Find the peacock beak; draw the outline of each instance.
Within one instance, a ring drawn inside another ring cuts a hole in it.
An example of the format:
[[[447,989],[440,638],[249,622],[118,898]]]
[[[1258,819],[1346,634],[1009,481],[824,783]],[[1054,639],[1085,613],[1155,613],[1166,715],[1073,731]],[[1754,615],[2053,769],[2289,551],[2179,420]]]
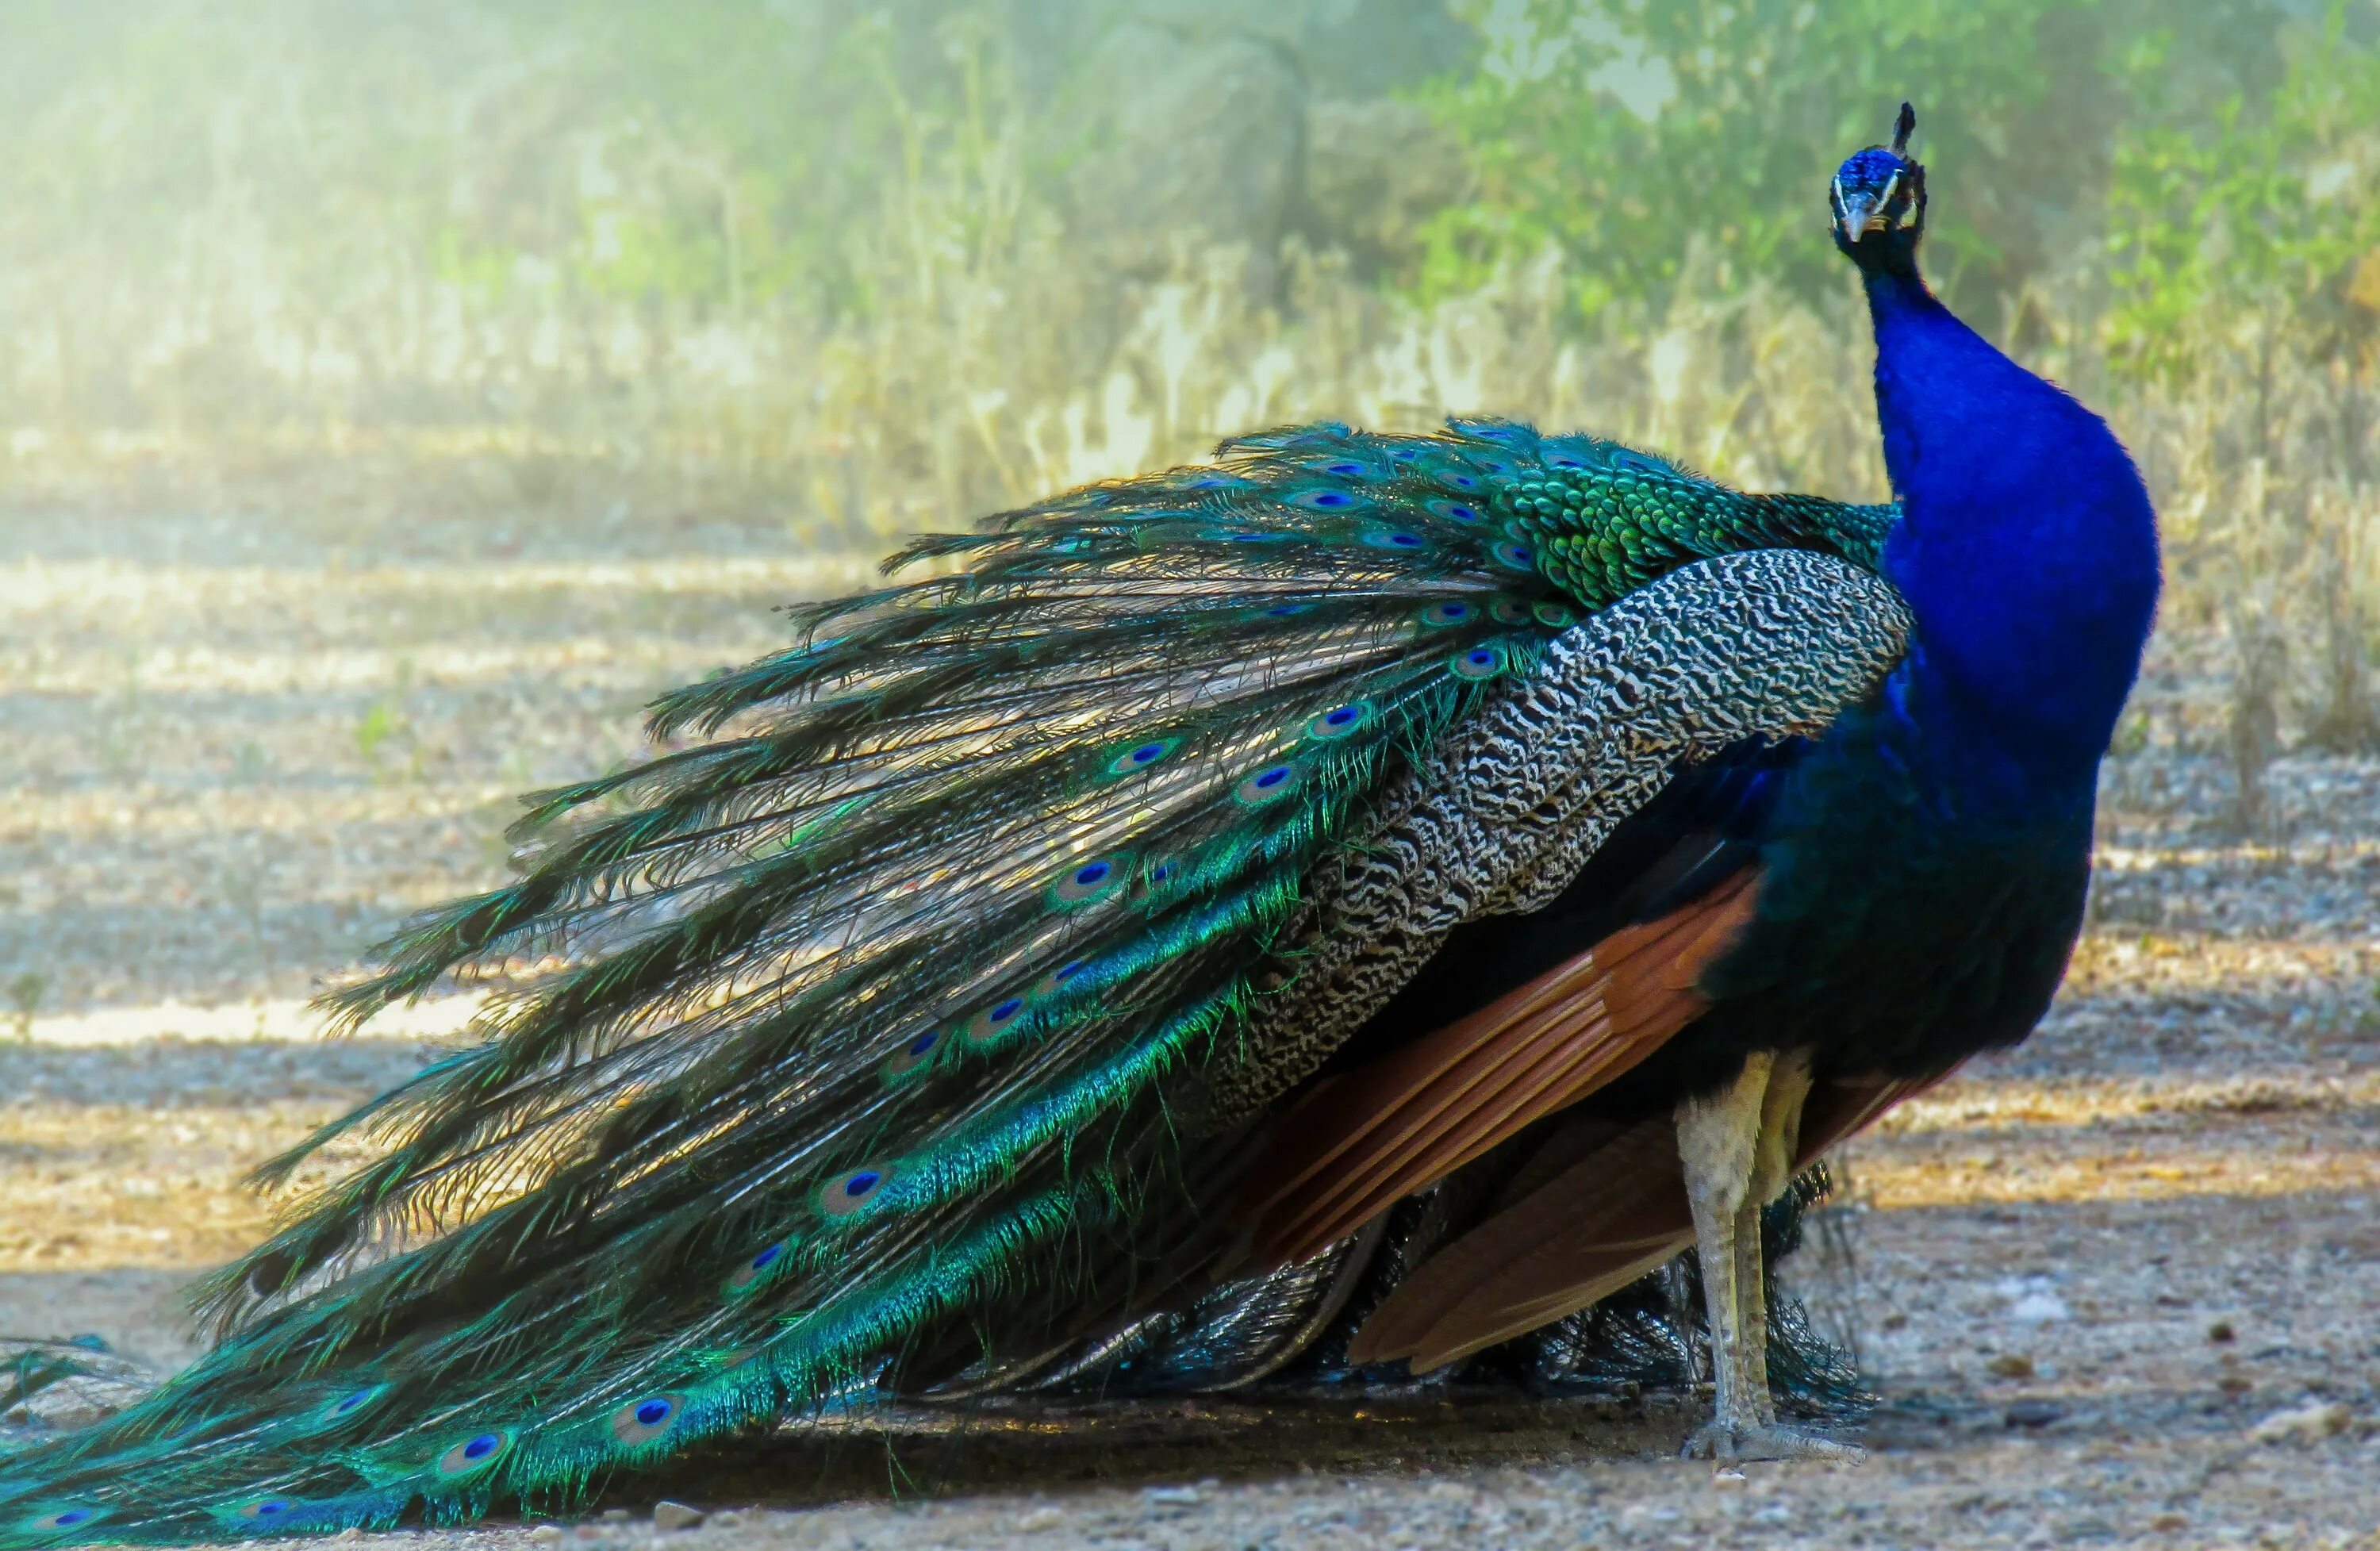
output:
[[[1881,188],[1875,191],[1846,192],[1838,179],[1836,186],[1836,205],[1842,235],[1846,243],[1856,243],[1866,232],[1885,230],[1889,224],[1888,209],[1900,179],[1896,173]]]

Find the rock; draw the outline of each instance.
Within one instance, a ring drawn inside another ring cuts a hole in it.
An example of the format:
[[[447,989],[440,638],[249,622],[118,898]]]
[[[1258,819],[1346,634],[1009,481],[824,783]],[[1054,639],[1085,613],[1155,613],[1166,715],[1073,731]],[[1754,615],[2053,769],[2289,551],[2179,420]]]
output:
[[[654,1527],[663,1532],[676,1532],[698,1528],[703,1524],[707,1516],[704,1510],[673,1500],[664,1499],[656,1505],[653,1513]]]
[[[743,1521],[743,1515],[735,1510],[728,1509],[711,1513],[707,1521],[710,1527],[724,1528],[739,1526]]]
[[[1042,1506],[1028,1511],[1017,1521],[1016,1528],[1023,1533],[1038,1533],[1059,1528],[1066,1522],[1067,1516],[1062,1509],[1054,1506]]]
[[[359,1542],[365,1538],[364,1533],[358,1526],[347,1526],[332,1538],[340,1542]]]
[[[1715,1471],[1711,1478],[1711,1486],[1714,1491],[1729,1492],[1742,1490],[1748,1484],[1747,1478],[1742,1471],[1730,1468],[1721,1468]]]
[[[2149,1528],[2154,1531],[2170,1533],[2187,1528],[2189,1523],[2187,1516],[2180,1512],[2168,1510],[2156,1515],[2149,1521]]]
[[[1143,1496],[1146,1504],[1157,1507],[1196,1507],[1201,1500],[1200,1492],[1194,1486],[1183,1485],[1179,1486],[1154,1486],[1145,1489]]]
[[[1288,55],[1318,94],[1376,98],[1455,68],[1478,51],[1479,37],[1441,0],[1135,0],[1133,8],[1141,19],[1189,39],[1241,38],[1259,42]]]
[[[2011,1428],[2037,1429],[2045,1427],[2063,1418],[2066,1413],[2064,1407],[2055,1402],[2037,1399],[2017,1400],[2005,1409],[2003,1415],[2003,1425]]]
[[[609,1523],[625,1523],[635,1516],[628,1509],[622,1508],[606,1509],[601,1515],[602,1521]]]
[[[2249,1429],[2247,1435],[2251,1442],[2268,1445],[2284,1443],[2309,1444],[2343,1433],[2352,1422],[2352,1413],[2345,1403],[2335,1401],[2313,1401],[2298,1408],[2273,1412]]]
[[[1987,1371],[1996,1377],[2006,1379],[2025,1379],[2034,1376],[2036,1369],[2034,1360],[2028,1355],[2021,1353],[2002,1353],[1991,1359],[1986,1364]]]
[[[564,1530],[560,1526],[552,1524],[540,1524],[530,1530],[528,1538],[534,1543],[541,1545],[558,1545],[565,1538]]]
[[[1472,175],[1464,153],[1419,104],[1397,100],[1316,103],[1308,111],[1304,219],[1317,243],[1347,248],[1362,270],[1378,273],[1417,256],[1422,227],[1430,213],[1467,197]]]
[[[2218,1318],[2208,1325],[2205,1331],[2205,1339],[2212,1343],[2228,1343],[2237,1339],[2237,1332],[2231,1321]]]
[[[1304,89],[1293,66],[1275,49],[1243,36],[1187,43],[1178,33],[1130,22],[1101,40],[1086,79],[1109,84],[1090,127],[1096,151],[1082,163],[1071,180],[1072,224],[1099,264],[1145,279],[1167,273],[1185,237],[1246,247],[1252,293],[1267,297],[1277,285],[1278,248],[1290,218],[1305,135]]]

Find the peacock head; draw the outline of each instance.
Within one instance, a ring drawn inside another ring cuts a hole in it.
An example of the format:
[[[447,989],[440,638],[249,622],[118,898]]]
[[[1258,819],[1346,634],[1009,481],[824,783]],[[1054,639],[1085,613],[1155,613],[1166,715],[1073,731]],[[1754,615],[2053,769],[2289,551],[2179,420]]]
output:
[[[1913,266],[1916,247],[1923,231],[1926,200],[1924,167],[1908,154],[1907,146],[1916,122],[1912,107],[1905,102],[1899,111],[1890,145],[1866,148],[1853,154],[1838,169],[1829,192],[1836,245],[1864,269]]]

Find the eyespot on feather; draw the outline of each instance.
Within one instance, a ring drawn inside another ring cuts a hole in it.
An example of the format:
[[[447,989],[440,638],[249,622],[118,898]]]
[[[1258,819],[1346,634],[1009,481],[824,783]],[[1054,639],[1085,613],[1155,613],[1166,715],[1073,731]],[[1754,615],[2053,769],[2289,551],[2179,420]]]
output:
[[[1264,806],[1288,794],[1296,788],[1296,767],[1289,762],[1279,762],[1261,769],[1242,781],[1234,790],[1234,799],[1245,806]]]
[[[1491,617],[1500,624],[1514,625],[1528,623],[1532,616],[1528,608],[1519,600],[1509,597],[1499,596],[1491,600],[1489,607]]]
[[[684,1412],[685,1396],[675,1393],[663,1393],[625,1404],[613,1413],[609,1428],[615,1441],[632,1447],[652,1443],[666,1436],[676,1428]]]
[[[1427,541],[1420,535],[1405,529],[1381,528],[1367,528],[1359,534],[1359,542],[1366,547],[1399,552],[1415,552],[1427,548]]]
[[[267,1522],[280,1519],[302,1505],[298,1499],[282,1496],[271,1496],[254,1499],[239,1505],[231,1510],[231,1517],[245,1521]]]
[[[1343,513],[1352,512],[1366,504],[1366,500],[1355,493],[1335,486],[1298,491],[1286,496],[1287,503],[1307,510],[1330,513]]]
[[[1109,776],[1120,778],[1149,769],[1161,762],[1179,745],[1179,738],[1148,738],[1140,740],[1112,755],[1103,769]]]
[[[965,1036],[970,1044],[984,1045],[991,1042],[1015,1024],[1026,1008],[1026,998],[1009,995],[995,1001],[974,1015],[965,1025]]]
[[[350,1392],[332,1401],[322,1410],[321,1417],[325,1423],[343,1422],[358,1414],[387,1391],[388,1386],[384,1384],[373,1384]]]
[[[1093,903],[1111,893],[1123,879],[1125,871],[1114,858],[1099,857],[1072,866],[1050,884],[1051,898],[1061,906],[1077,906]]]
[[[864,1209],[880,1197],[887,1176],[887,1170],[877,1167],[866,1167],[829,1181],[821,1190],[820,1199],[820,1209],[830,1218],[849,1217]]]
[[[1044,977],[1036,985],[1034,993],[1037,998],[1046,999],[1056,995],[1080,975],[1087,966],[1087,961],[1076,960],[1066,963]]]
[[[433,1470],[443,1478],[453,1479],[475,1474],[490,1467],[508,1452],[516,1436],[510,1428],[480,1432],[457,1442],[435,1460]]]
[[[1459,600],[1447,600],[1425,606],[1418,614],[1421,624],[1430,627],[1441,627],[1460,624],[1472,617],[1475,611],[1470,603]]]
[[[1457,654],[1449,660],[1449,670],[1458,677],[1476,681],[1491,678],[1502,672],[1506,664],[1505,653],[1499,648],[1483,646]]]
[[[747,1292],[766,1279],[771,1270],[782,1262],[789,1246],[782,1241],[764,1247],[736,1267],[725,1281],[725,1291],[732,1296]]]
[[[1437,516],[1464,526],[1476,526],[1486,520],[1486,515],[1477,505],[1466,501],[1448,499],[1433,499],[1426,503],[1426,508]]]
[[[1357,701],[1331,709],[1309,718],[1304,727],[1306,737],[1323,741],[1343,738],[1358,731],[1371,719],[1372,709],[1368,702]]]
[[[1152,860],[1145,865],[1133,885],[1130,897],[1135,903],[1145,903],[1178,878],[1184,870],[1184,862],[1179,856],[1166,856]]]
[[[1575,612],[1564,605],[1551,602],[1539,602],[1534,606],[1532,612],[1538,623],[1554,629],[1567,629],[1576,622]]]
[[[929,1030],[910,1037],[884,1062],[883,1071],[888,1080],[905,1077],[929,1065],[941,1042],[941,1032]]]
[[[98,1507],[75,1506],[31,1516],[16,1521],[20,1532],[27,1534],[48,1534],[97,1523],[108,1516],[108,1510]]]
[[[1528,546],[1507,539],[1493,545],[1490,553],[1497,563],[1509,568],[1524,571],[1534,571],[1536,563],[1534,552]]]

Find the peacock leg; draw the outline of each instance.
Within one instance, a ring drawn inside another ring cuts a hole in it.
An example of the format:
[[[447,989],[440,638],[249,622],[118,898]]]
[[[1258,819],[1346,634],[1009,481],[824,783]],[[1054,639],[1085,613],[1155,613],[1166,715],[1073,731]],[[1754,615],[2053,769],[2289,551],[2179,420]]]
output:
[[[1749,1057],[1737,1079],[1716,1094],[1681,1105],[1677,1120],[1679,1143],[1693,1214],[1711,1337],[1716,1415],[1686,1442],[1684,1453],[1724,1460],[1859,1457],[1857,1448],[1778,1424],[1767,1381],[1765,1272],[1760,1251],[1760,1208],[1783,1188],[1789,1175],[1808,1077],[1801,1061],[1761,1052]]]

